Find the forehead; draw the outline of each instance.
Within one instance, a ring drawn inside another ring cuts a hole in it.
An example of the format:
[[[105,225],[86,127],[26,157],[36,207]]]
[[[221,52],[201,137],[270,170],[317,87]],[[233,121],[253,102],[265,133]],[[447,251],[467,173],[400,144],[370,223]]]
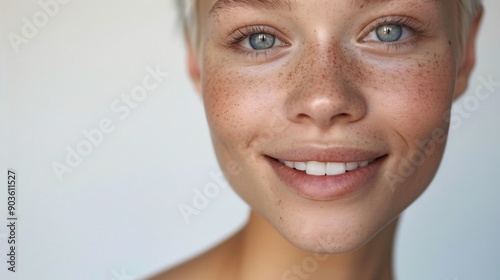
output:
[[[207,0],[205,1],[200,1],[201,7],[206,11],[208,10],[210,14],[216,13],[224,9],[239,8],[263,9],[267,10],[278,9],[292,10],[305,0]],[[354,8],[362,8],[368,5],[383,4],[389,4],[392,2],[406,2],[409,0],[340,0],[341,2],[345,2]],[[444,2],[451,2],[448,0],[421,0],[420,2],[427,4],[438,4]],[[307,2],[314,2],[314,0],[307,0]],[[458,0],[454,0],[455,2],[459,2]],[[336,2],[333,0],[329,1],[332,2]]]

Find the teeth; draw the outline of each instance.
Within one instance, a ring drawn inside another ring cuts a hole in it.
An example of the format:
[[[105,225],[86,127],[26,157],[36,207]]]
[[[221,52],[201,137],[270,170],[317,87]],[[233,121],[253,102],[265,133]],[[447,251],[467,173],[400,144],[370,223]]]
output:
[[[368,161],[354,162],[339,163],[333,162],[316,162],[318,161],[300,162],[286,161],[280,160],[278,161],[290,168],[293,168],[300,171],[305,171],[309,175],[319,176],[328,175],[338,175],[346,173],[344,172],[355,170],[355,169],[364,167],[375,161],[377,159],[373,159]]]
[[[304,162],[294,162],[294,168],[301,171],[306,171],[307,167],[306,163]]]
[[[344,174],[346,171],[346,164],[344,163],[339,163],[330,162],[326,163],[326,169],[327,175],[335,175]]]
[[[313,161],[309,161],[308,163],[307,161],[307,166],[306,173],[310,175],[314,175],[321,176],[326,174],[326,166],[324,163]]]
[[[350,171],[358,168],[359,167],[359,163],[357,162],[350,162],[346,163],[346,170]]]

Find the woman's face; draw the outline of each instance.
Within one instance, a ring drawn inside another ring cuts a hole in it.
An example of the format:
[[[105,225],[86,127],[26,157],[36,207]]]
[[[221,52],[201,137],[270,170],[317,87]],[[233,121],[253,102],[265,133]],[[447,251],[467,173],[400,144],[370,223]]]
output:
[[[283,236],[298,247],[310,251],[317,250],[318,240],[329,240],[329,246],[323,245],[322,253],[340,253],[356,249],[367,242],[396,217],[425,190],[435,174],[442,157],[448,128],[449,112],[453,99],[464,90],[456,90],[457,83],[465,78],[459,51],[459,43],[456,29],[458,9],[455,1],[415,0],[382,0],[378,1],[346,0],[238,0],[204,0],[199,2],[200,43],[197,55],[192,52],[191,73],[201,91],[217,157],[231,184],[239,195]]]

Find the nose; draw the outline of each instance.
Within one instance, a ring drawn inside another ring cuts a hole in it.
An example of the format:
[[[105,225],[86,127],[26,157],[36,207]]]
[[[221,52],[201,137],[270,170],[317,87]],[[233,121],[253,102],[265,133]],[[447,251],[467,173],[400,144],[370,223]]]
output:
[[[338,47],[332,46],[323,49],[319,46],[307,51],[309,54],[301,55],[294,65],[294,72],[292,80],[288,85],[288,92],[286,106],[287,118],[296,123],[314,125],[324,130],[334,125],[351,123],[362,119],[367,110],[366,101],[359,88],[359,74],[357,80],[355,74],[361,71],[352,58]]]

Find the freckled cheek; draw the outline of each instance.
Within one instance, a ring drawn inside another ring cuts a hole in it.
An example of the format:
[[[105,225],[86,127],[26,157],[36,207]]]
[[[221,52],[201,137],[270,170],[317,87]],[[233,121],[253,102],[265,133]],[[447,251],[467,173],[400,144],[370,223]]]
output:
[[[383,89],[378,91],[378,102],[384,106],[378,106],[384,110],[378,112],[384,115],[385,120],[392,124],[392,128],[405,138],[410,144],[414,139],[423,140],[431,136],[433,130],[440,128],[446,128],[446,115],[451,106],[454,89],[454,78],[450,60],[447,60],[431,60],[412,62],[407,64],[402,64],[397,67],[397,71],[386,71],[383,78],[379,79],[378,88]]]
[[[273,96],[274,87],[268,82],[269,77],[266,78],[253,75],[247,72],[228,69],[218,66],[207,67],[203,84],[203,98],[208,121],[213,137],[227,146],[247,146],[265,129],[264,125],[265,121],[269,116],[273,107]]]

